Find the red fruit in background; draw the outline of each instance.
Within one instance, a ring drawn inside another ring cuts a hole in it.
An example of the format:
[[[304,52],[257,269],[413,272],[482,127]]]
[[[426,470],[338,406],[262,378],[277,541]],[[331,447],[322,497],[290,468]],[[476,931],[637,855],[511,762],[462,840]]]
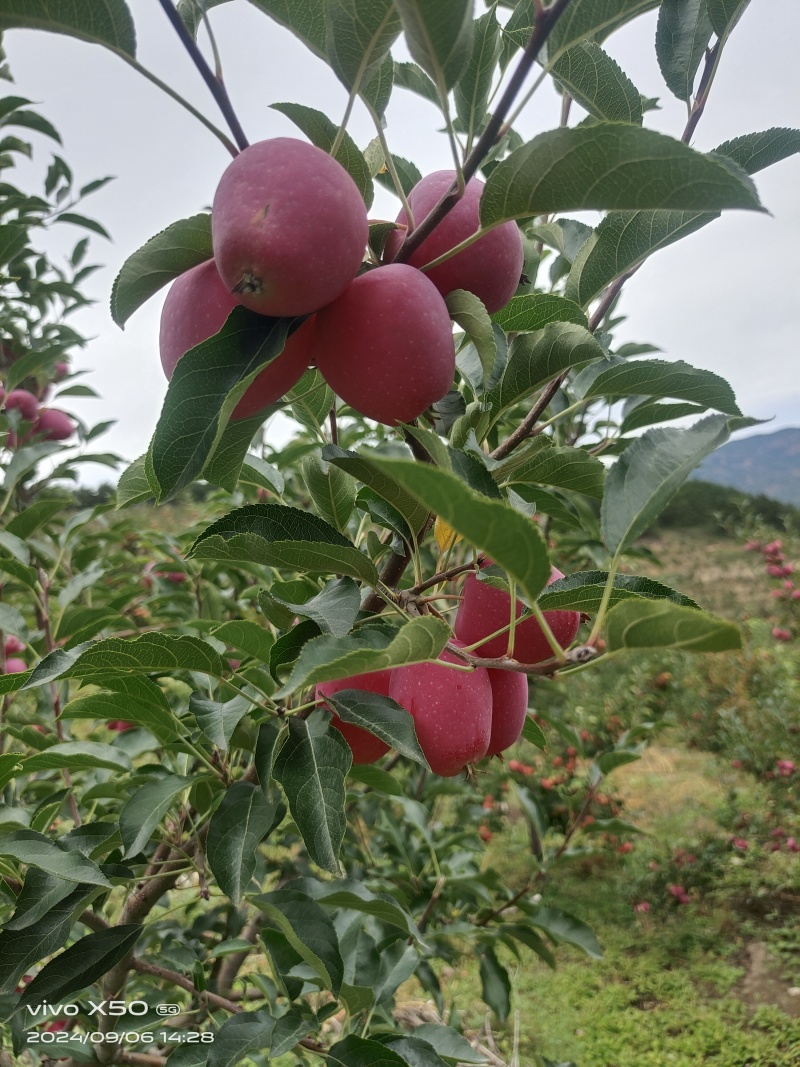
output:
[[[66,440],[75,433],[75,424],[66,413],[57,409],[42,409],[37,418],[34,425],[34,433],[44,436],[46,440],[57,441]]]
[[[170,380],[179,359],[188,351],[218,332],[237,303],[220,278],[213,260],[209,260],[184,273],[171,286],[162,310],[159,341],[161,361],[166,377]],[[311,318],[289,337],[283,350],[257,377],[240,400],[232,414],[232,419],[242,419],[254,415],[279,399],[295,385],[308,366],[312,355],[311,346],[314,322]]]
[[[389,425],[411,421],[444,396],[452,385],[455,368],[455,352],[451,321],[445,303],[434,285],[419,271],[407,265],[390,265],[358,276],[339,298],[317,314],[315,341],[318,370],[342,400],[364,416]]]
[[[65,361],[60,361],[55,364],[53,375],[53,379],[55,382],[59,382],[65,378],[70,372],[70,364]]]
[[[368,224],[365,204],[352,178],[337,161],[321,149],[296,139],[282,137],[258,142],[239,153],[223,174],[215,194],[212,209],[212,238],[216,264],[223,282],[237,302],[263,315],[296,316],[313,312],[333,301],[350,283],[361,266],[368,238]]]
[[[528,689],[527,676],[521,673],[490,668],[487,672],[492,690],[492,725],[489,745],[486,755],[491,756],[496,755],[513,745],[520,737],[527,713],[528,701]]]
[[[443,296],[457,289],[469,290],[481,300],[490,314],[505,306],[514,294],[520,282],[524,259],[521,233],[514,221],[499,226],[459,253],[425,273]],[[480,228],[479,205],[484,184],[474,177],[467,184],[463,197],[414,252],[408,262],[413,266],[421,268],[472,235]],[[443,170],[426,175],[410,192],[408,199],[416,224],[420,223],[451,187],[455,178],[455,171]],[[405,230],[391,232],[387,242],[385,257],[388,263],[396,255],[405,237]],[[397,222],[405,226],[408,221],[404,208],[397,217]]]
[[[481,825],[478,832],[481,840],[488,843],[492,839],[493,835],[490,829],[485,825]]]
[[[106,722],[106,727],[110,730],[117,732],[124,732],[136,728],[136,724],[123,720],[110,720]]]
[[[388,745],[365,729],[342,721],[334,712],[331,724],[341,732],[351,749],[354,763],[359,764],[373,763],[390,750]],[[384,670],[349,677],[335,681],[321,683],[316,686],[315,695],[316,699],[328,697],[346,689],[356,689],[385,696],[389,695],[392,671]]]
[[[492,688],[486,669],[478,668],[470,672],[454,671],[437,663],[424,663],[397,668],[392,673],[389,696],[406,709],[413,717],[419,742],[431,768],[435,773],[445,777],[455,776],[469,764],[478,761],[486,754],[491,736],[492,718]],[[444,651],[440,657],[443,662],[460,663],[456,656]]]
[[[510,618],[510,596],[506,591],[494,588],[470,573],[463,587],[463,599],[456,616],[455,633],[459,641],[472,646],[482,638],[508,625]],[[537,620],[530,618],[515,627],[512,657],[525,664],[535,664],[551,658],[553,653]],[[571,611],[545,611],[544,616],[560,645],[566,649],[575,638],[580,622],[580,613]],[[508,633],[502,633],[475,647],[475,655],[491,658],[505,656],[508,648]],[[552,568],[550,582],[563,577],[562,572]],[[518,619],[525,609],[521,601],[516,601],[516,615]]]
[[[185,572],[180,572],[175,571],[171,572],[165,572],[162,577],[174,584],[181,584],[187,580],[188,576]]]
[[[9,635],[5,637],[4,648],[6,656],[14,656],[24,651],[26,646],[16,635]]]
[[[4,406],[6,410],[10,410],[14,409],[19,411],[21,417],[27,421],[31,421],[35,420],[39,406],[39,402],[36,396],[27,390],[20,389],[16,389],[4,395]]]
[[[27,664],[21,659],[12,657],[5,660],[4,674],[22,673],[28,670]]]

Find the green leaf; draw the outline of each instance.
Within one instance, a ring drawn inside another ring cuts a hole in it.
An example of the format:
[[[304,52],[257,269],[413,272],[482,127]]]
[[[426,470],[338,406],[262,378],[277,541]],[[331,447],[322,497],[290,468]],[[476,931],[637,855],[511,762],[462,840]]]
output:
[[[234,905],[239,905],[256,869],[258,846],[272,826],[277,808],[277,796],[268,801],[261,789],[250,782],[238,781],[229,787],[221,803],[212,816],[209,827],[206,851],[209,866],[223,892],[230,898]]]
[[[516,337],[511,345],[507,363],[500,381],[489,393],[488,398],[494,412],[498,413],[568,370],[605,357],[605,350],[587,328],[576,323],[552,322],[539,331]]]
[[[257,1011],[243,1011],[226,1019],[215,1036],[213,1044],[207,1046],[207,1067],[232,1067],[250,1053],[259,1052],[269,1047],[276,1022],[275,1018],[264,1008]]]
[[[538,603],[541,610],[574,610],[594,614],[599,609],[609,573],[602,571],[584,571],[556,580],[541,594]],[[615,604],[628,599],[668,600],[677,604],[697,608],[695,602],[685,595],[649,578],[630,575],[615,575],[610,603]]]
[[[702,61],[713,31],[708,15],[706,0],[662,0],[659,12],[656,36],[656,52],[660,69],[668,88],[679,100],[690,101],[694,90],[695,77]]]
[[[71,882],[82,883],[111,888],[111,884],[95,863],[76,851],[69,851],[40,833],[25,829],[20,829],[7,834],[0,834],[0,854],[27,865],[41,868],[51,874]]]
[[[337,875],[340,873],[339,854],[346,826],[345,807],[345,778],[352,762],[350,749],[340,732],[330,727],[327,715],[316,712],[304,720],[292,717],[289,722],[288,737],[275,758],[274,776],[285,792],[291,814],[302,836],[311,859],[321,867]]]
[[[449,526],[475,546],[482,549],[518,583],[522,593],[534,600],[545,586],[550,576],[550,566],[544,541],[536,526],[528,519],[503,501],[488,499],[468,487],[452,473],[427,465],[404,460],[384,459],[375,455],[370,462],[398,482],[409,492],[442,518]]]
[[[143,502],[152,498],[153,493],[146,475],[145,468],[146,456],[141,456],[130,465],[120,476],[117,487],[116,506],[118,510],[131,505]]]
[[[322,633],[342,638],[352,629],[360,609],[360,591],[353,579],[346,577],[329,581],[317,595],[302,603],[294,603],[273,594],[274,599],[285,606],[296,615],[303,616],[316,623]]]
[[[326,44],[325,0],[249,0],[258,8],[295,34],[303,43],[319,56],[327,61]]]
[[[214,445],[212,454],[206,461],[199,477],[233,494],[239,481],[249,449],[254,436],[268,417],[280,408],[281,404],[276,404],[246,419],[229,421],[222,431]]]
[[[303,458],[301,466],[302,476],[314,504],[322,517],[342,533],[345,529],[355,505],[356,485],[352,477],[336,466],[332,467],[315,453]]]
[[[643,360],[616,362],[606,360],[592,366],[573,380],[573,387],[578,398],[637,396],[642,395],[682,399],[731,415],[741,415],[732,389],[726,380],[710,371],[693,367],[681,361]]]
[[[480,299],[466,290],[454,290],[445,299],[450,316],[472,341],[479,356],[483,372],[483,382],[487,382],[492,372],[497,356],[497,344],[492,327],[492,321]]]
[[[539,907],[531,910],[529,919],[532,924],[546,933],[554,942],[571,944],[585,952],[592,959],[602,959],[603,952],[589,926],[567,913],[555,908]]]
[[[543,750],[547,747],[545,735],[538,725],[531,717],[526,715],[522,731],[522,735],[525,740],[533,744],[537,747]]]
[[[185,354],[177,363],[146,459],[146,474],[158,503],[171,498],[200,474],[215,451],[230,414],[258,373],[283,351],[291,319],[273,319],[238,307],[233,310],[220,331]]]
[[[34,533],[50,522],[58,514],[63,513],[64,507],[63,499],[49,499],[45,497],[41,497],[9,519],[5,526],[5,530],[19,538],[26,540]]]
[[[111,745],[88,741],[74,741],[58,743],[29,758],[26,764],[26,774],[47,770],[60,769],[77,770],[99,768],[104,768],[124,773],[132,769],[131,759],[125,752]]]
[[[482,226],[494,226],[506,220],[580,209],[715,211],[730,208],[763,210],[754,188],[746,177],[713,155],[705,155],[655,131],[621,123],[600,123],[590,126],[563,128],[543,133],[510,154],[492,170],[481,198],[480,213]]]
[[[0,31],[15,28],[37,29],[65,34],[86,41],[103,45],[131,57],[135,57],[136,43],[134,24],[124,0],[104,0],[100,5],[94,0],[0,0]]]
[[[192,36],[196,38],[199,27],[203,21],[203,13],[230,1],[228,0],[178,0],[176,7],[181,18]]]
[[[282,474],[274,467],[258,456],[248,452],[245,457],[243,462],[239,480],[261,487],[273,492],[278,496],[282,496],[285,488],[285,482]]]
[[[426,73],[415,63],[394,61],[394,80],[397,85],[420,96],[424,99],[439,107],[439,98],[436,86]]]
[[[153,671],[195,671],[217,677],[224,676],[226,666],[219,655],[209,644],[195,637],[151,632],[131,639],[108,638],[86,646],[78,646],[67,653],[57,649],[38,664],[26,686],[30,688],[47,683],[57,678],[102,679],[106,684],[108,679],[128,672],[143,674]]]
[[[52,875],[36,867],[30,867],[26,873],[23,887],[16,899],[13,918],[3,925],[9,930],[25,930],[37,923],[54,907],[75,891],[75,883]]]
[[[394,0],[400,14],[409,50],[414,60],[429,74],[439,90],[440,97],[455,85],[462,73],[471,51],[473,33],[472,0]]]
[[[349,1036],[333,1045],[326,1054],[326,1067],[408,1067],[408,1061],[378,1041],[364,1038],[351,1033]]]
[[[486,1059],[483,1054],[473,1049],[469,1042],[457,1031],[448,1026],[432,1023],[427,1023],[414,1028],[413,1036],[430,1044],[441,1057],[453,1063],[464,1064],[486,1064]]]
[[[13,779],[24,765],[26,754],[16,752],[0,753],[0,789],[2,789],[9,781]]]
[[[354,764],[349,773],[350,778],[366,786],[371,790],[392,796],[405,796],[405,791],[399,781],[386,771],[372,765],[358,765]]]
[[[221,624],[211,631],[212,636],[230,646],[245,653],[249,656],[262,663],[268,661],[273,641],[272,635],[261,625],[247,620],[239,619]]]
[[[285,115],[298,126],[314,145],[329,153],[337,136],[338,128],[325,114],[313,108],[294,103],[277,103],[269,106]],[[334,157],[353,179],[368,209],[371,207],[374,195],[372,179],[364,156],[350,136],[345,132]],[[341,7],[343,0],[336,0],[337,4]]]
[[[513,297],[506,306],[492,316],[492,321],[501,326],[503,330],[509,333],[533,332],[541,330],[552,322],[569,322],[586,327],[588,323],[586,316],[577,304],[558,295],[542,293],[534,293]]]
[[[482,999],[494,1012],[501,1023],[505,1021],[511,1010],[511,982],[506,968],[501,965],[493,949],[487,947],[481,950],[479,968],[482,990]]]
[[[650,430],[627,446],[608,473],[601,513],[603,538],[611,553],[624,550],[636,541],[660,513],[694,468],[711,452],[728,439],[736,421],[720,415],[707,417],[688,429],[660,428]]]
[[[169,810],[176,797],[193,784],[193,780],[169,774],[149,781],[135,789],[121,810],[119,818],[119,828],[123,846],[125,850],[123,858],[127,859],[137,855],[144,850],[151,836]]]
[[[421,174],[415,165],[398,156],[392,154],[392,158],[400,185],[407,197],[413,188],[421,179]],[[377,180],[389,191],[397,195],[393,180],[387,170],[382,170],[376,176]]]
[[[110,720],[124,719],[146,729],[162,743],[169,743],[181,735],[183,729],[170,708],[145,700],[139,700],[133,694],[102,693],[73,699],[62,710],[62,717],[66,719],[93,718]]]
[[[409,664],[435,661],[443,650],[450,636],[450,628],[439,619],[428,616],[413,619],[406,623],[391,638],[377,627],[362,627],[344,638],[321,636],[313,638],[304,644],[288,682],[274,695],[281,700],[300,687]]]
[[[620,426],[620,434],[624,436],[638,429],[642,429],[659,423],[666,422],[693,415],[701,415],[706,410],[705,406],[688,403],[659,403],[646,400],[632,409],[624,418]]]
[[[670,647],[693,652],[712,652],[737,650],[742,647],[741,632],[735,624],[698,610],[665,601],[644,601],[638,599],[624,601],[615,606],[607,616],[605,630],[609,651],[613,652],[630,648],[659,648]]]
[[[80,939],[46,965],[26,987],[19,1001],[20,1008],[41,1004],[45,1000],[56,1004],[85,989],[107,973],[132,950],[144,927],[138,924],[118,926],[90,934]]]
[[[728,37],[743,14],[749,4],[750,0],[707,0],[708,14],[715,33],[722,41]]]
[[[556,486],[599,498],[603,496],[606,469],[603,463],[583,449],[565,446],[557,446],[546,435],[540,435],[494,468],[493,475],[501,484],[539,484]]]
[[[399,1054],[405,1063],[412,1067],[447,1067],[446,1062],[436,1052],[430,1044],[415,1037],[406,1037],[393,1033],[382,1035],[377,1039]]]
[[[427,520],[428,510],[408,491],[372,464],[371,459],[352,451],[347,451],[334,445],[326,445],[323,449],[323,459],[369,487],[395,508],[406,521],[412,532],[419,533]]]
[[[189,707],[205,737],[222,751],[227,751],[232,737],[239,723],[249,711],[251,706],[248,700],[238,695],[227,702],[220,702],[204,697],[198,693],[192,693],[189,700]]]
[[[24,640],[28,640],[28,632],[27,625],[23,616],[16,608],[6,603],[0,602],[0,631],[6,634],[12,634]]]
[[[111,240],[110,236],[103,226],[97,221],[82,215],[72,212],[65,212],[56,216],[54,221],[59,222],[66,222],[89,230],[105,238]]]
[[[472,143],[475,134],[482,129],[486,115],[489,97],[500,50],[500,29],[493,6],[489,11],[475,20],[472,45],[468,60],[456,82],[454,96],[457,116],[467,132],[468,143]]]
[[[411,916],[389,895],[379,895],[366,888],[362,882],[352,880],[334,881],[321,881],[305,878],[289,883],[286,888],[299,891],[330,908],[354,910],[364,914],[373,916],[381,922],[398,928],[418,939],[420,934]],[[377,769],[369,766],[370,770]]]
[[[373,584],[377,579],[377,573],[371,561],[328,523],[314,515],[282,505],[263,503],[237,509],[205,529],[195,541],[189,552],[190,557],[205,559],[241,560],[273,566],[282,566],[319,573],[343,573]]]
[[[361,90],[360,95],[375,120],[383,122],[388,104],[392,93],[394,81],[394,67],[391,55],[387,54],[373,75]]]
[[[387,696],[354,689],[345,689],[327,697],[326,702],[336,713],[342,721],[361,727],[382,740],[402,755],[428,768],[427,760],[418,742],[413,719],[409,712]]]
[[[781,128],[769,128],[765,131],[743,135],[722,143],[714,150],[715,154],[724,156],[732,160],[749,174],[754,174],[792,155],[800,153],[800,130],[791,128]]]
[[[556,23],[547,42],[547,60],[552,65],[564,51],[582,39],[591,39],[601,42],[621,26],[641,14],[658,6],[660,0],[572,0]]]
[[[638,124],[642,122],[642,98],[638,90],[617,63],[595,42],[583,40],[565,51],[551,67],[552,76],[571,97],[593,117],[600,120]]]
[[[327,0],[325,5],[326,21],[326,48],[332,68],[347,89],[360,91],[377,71],[402,28],[392,0]]]
[[[292,415],[305,426],[324,437],[321,428],[335,403],[335,395],[317,370],[308,370],[293,389],[285,397],[291,407]]]
[[[211,215],[198,214],[187,219],[175,222],[148,241],[125,261],[113,284],[111,298],[111,317],[121,328],[136,310],[165,285],[190,269],[213,257],[211,241]]]
[[[323,988],[337,994],[342,983],[344,968],[336,930],[331,919],[319,905],[301,893],[289,888],[255,898],[254,903],[271,919],[302,958],[321,980]]]

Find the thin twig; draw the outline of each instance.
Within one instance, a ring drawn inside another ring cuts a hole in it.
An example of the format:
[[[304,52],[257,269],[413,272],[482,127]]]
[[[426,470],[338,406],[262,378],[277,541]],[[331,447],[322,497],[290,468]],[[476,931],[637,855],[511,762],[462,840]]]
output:
[[[215,75],[188,29],[170,0],[158,0],[161,6],[185,48],[211,92],[225,119],[239,149],[243,150],[250,146],[234,110],[225,86]]]

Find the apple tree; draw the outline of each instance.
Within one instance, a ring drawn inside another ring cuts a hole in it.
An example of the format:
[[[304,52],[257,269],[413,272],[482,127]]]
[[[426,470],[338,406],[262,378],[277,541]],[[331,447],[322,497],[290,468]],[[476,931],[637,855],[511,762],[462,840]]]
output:
[[[55,156],[43,198],[2,185],[4,529],[0,536],[3,722],[0,830],[0,1006],[4,1032],[18,1061],[182,1067],[313,1063],[423,1067],[485,1062],[486,1050],[466,1040],[441,972],[468,951],[478,956],[483,997],[500,1027],[517,1007],[507,963],[529,949],[552,966],[560,943],[601,954],[591,929],[562,909],[547,880],[554,865],[593,849],[598,830],[632,829],[619,818],[589,818],[601,782],[641,753],[652,730],[646,722],[590,753],[568,721],[549,725],[568,740],[584,781],[554,822],[532,791],[510,778],[503,754],[519,740],[545,745],[536,686],[641,650],[672,648],[702,654],[741,647],[739,630],[678,591],[632,573],[636,543],[699,461],[751,422],[721,376],[615,339],[621,290],[652,254],[734,210],[765,211],[751,175],[800,151],[799,130],[748,131],[706,153],[690,145],[747,0],[525,0],[477,5],[468,0],[251,0],[269,28],[279,22],[308,46],[308,63],[328,63],[350,94],[343,120],[294,102],[273,104],[298,127],[298,137],[270,137],[269,116],[249,142],[222,81],[199,46],[221,0],[160,0],[176,34],[210,88],[223,120],[200,113],[138,63],[133,18],[124,0],[0,0],[0,31],[30,28],[68,34],[111,50],[188,108],[231,151],[211,208],[175,222],[126,259],[111,292],[111,314],[119,327],[168,284],[157,343],[169,387],[148,451],[121,474],[116,503],[75,511],[62,488],[104,426],[88,428],[44,402],[82,340],[64,319],[81,301],[85,237],[62,268],[35,248],[36,231],[56,221],[103,229],[73,208],[97,183],[75,192],[69,166]],[[660,5],[655,49],[667,89],[687,104],[687,125],[670,138],[647,127],[648,101],[603,47],[612,32]],[[483,794],[512,781],[508,794],[530,825],[532,873],[513,888],[483,858]],[[386,109],[393,93],[416,93],[442,128],[442,169],[427,175],[392,151]],[[515,127],[543,78],[553,80],[563,103],[558,126],[525,142]],[[429,1021],[409,1026],[397,993],[413,979],[437,1007]],[[5,97],[0,122],[59,136],[24,100]],[[204,507],[177,535],[153,508],[194,495]],[[263,426],[277,410],[292,415],[294,437],[277,449]],[[363,148],[347,132],[354,107],[373,117],[376,137]],[[397,197],[396,219],[371,217],[376,182]],[[0,166],[31,147],[10,134],[0,143]],[[603,212],[595,227],[574,215]]]

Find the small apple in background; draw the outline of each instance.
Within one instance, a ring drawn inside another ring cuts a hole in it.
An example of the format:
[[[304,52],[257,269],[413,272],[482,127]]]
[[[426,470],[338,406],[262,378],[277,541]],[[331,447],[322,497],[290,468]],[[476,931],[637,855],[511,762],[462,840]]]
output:
[[[512,221],[497,227],[457,254],[425,273],[443,296],[457,289],[469,290],[481,300],[490,314],[503,308],[514,294],[520,282],[524,259],[523,243],[518,226]],[[414,252],[408,262],[420,269],[480,230],[479,205],[484,186],[480,180],[473,178],[467,184],[463,196]],[[427,175],[409,192],[408,201],[417,225],[425,218],[451,187],[456,177],[454,170],[441,170]],[[386,244],[385,259],[389,263],[398,252],[406,236],[405,230],[397,230],[390,234]],[[403,208],[395,220],[406,228],[408,220]]]
[[[15,656],[25,651],[26,645],[15,635],[10,634],[5,637],[4,644],[4,648],[6,656]]]
[[[212,240],[217,268],[226,288],[234,295],[235,301],[259,313],[272,316],[300,316],[316,311],[339,296],[360,269],[368,239],[368,223],[365,204],[353,179],[335,159],[321,149],[297,139],[280,137],[255,143],[237,155],[224,172],[215,193],[212,208]]]
[[[136,728],[136,724],[123,720],[110,720],[106,722],[106,727],[110,730],[116,732],[125,732]]]
[[[489,747],[492,727],[492,687],[486,669],[478,668],[468,671],[454,671],[438,663],[424,663],[395,668],[388,695],[412,714],[419,743],[434,773],[447,777],[455,776],[468,765],[482,759]],[[439,660],[457,664],[463,663],[450,652],[443,652]]]
[[[390,750],[388,745],[365,729],[343,721],[334,713],[331,725],[341,732],[351,749],[354,764],[371,764]],[[326,698],[346,689],[356,689],[385,696],[389,695],[392,670],[380,670],[333,681],[320,683],[316,686],[315,695],[316,700]]]
[[[39,413],[34,424],[34,434],[43,435],[47,441],[61,441],[66,440],[74,434],[76,427],[71,418],[64,412],[58,409],[44,408]]]
[[[509,624],[511,613],[510,595],[505,591],[491,586],[470,573],[463,587],[463,599],[456,616],[455,633],[459,641],[471,645]],[[539,624],[533,617],[516,626],[511,657],[522,663],[531,665],[551,659],[553,652]],[[572,611],[545,611],[544,616],[561,647],[566,649],[574,640],[580,624],[580,613]],[[489,658],[501,657],[507,655],[509,636],[507,631],[484,642],[474,649],[474,655]],[[565,576],[559,570],[552,568],[549,584]],[[516,618],[520,617],[525,609],[522,601],[516,600]]]
[[[185,353],[218,332],[238,302],[228,291],[220,278],[213,259],[184,272],[170,287],[162,311],[160,330],[160,357],[166,377],[171,380],[176,364]],[[312,355],[313,317],[301,325],[288,339],[283,351],[263,369],[239,401],[231,416],[233,420],[246,418],[256,414],[278,400],[296,384],[310,363]]]
[[[22,418],[29,422],[33,422],[36,418],[39,406],[39,401],[33,393],[23,389],[15,389],[6,394],[3,390],[0,399],[0,404],[7,410],[17,410]]]
[[[28,670],[27,664],[21,659],[14,657],[6,659],[3,673],[8,674],[21,673]]]
[[[488,668],[487,672],[492,690],[492,722],[491,733],[487,756],[497,755],[517,742],[521,734],[527,713],[528,703],[528,682],[525,673]]]
[[[354,280],[339,298],[316,314],[315,344],[318,369],[334,391],[347,404],[366,417],[390,425],[413,420],[446,394],[454,382],[455,352],[451,321],[444,301],[434,285],[419,271],[408,265],[390,265],[367,272]]]

